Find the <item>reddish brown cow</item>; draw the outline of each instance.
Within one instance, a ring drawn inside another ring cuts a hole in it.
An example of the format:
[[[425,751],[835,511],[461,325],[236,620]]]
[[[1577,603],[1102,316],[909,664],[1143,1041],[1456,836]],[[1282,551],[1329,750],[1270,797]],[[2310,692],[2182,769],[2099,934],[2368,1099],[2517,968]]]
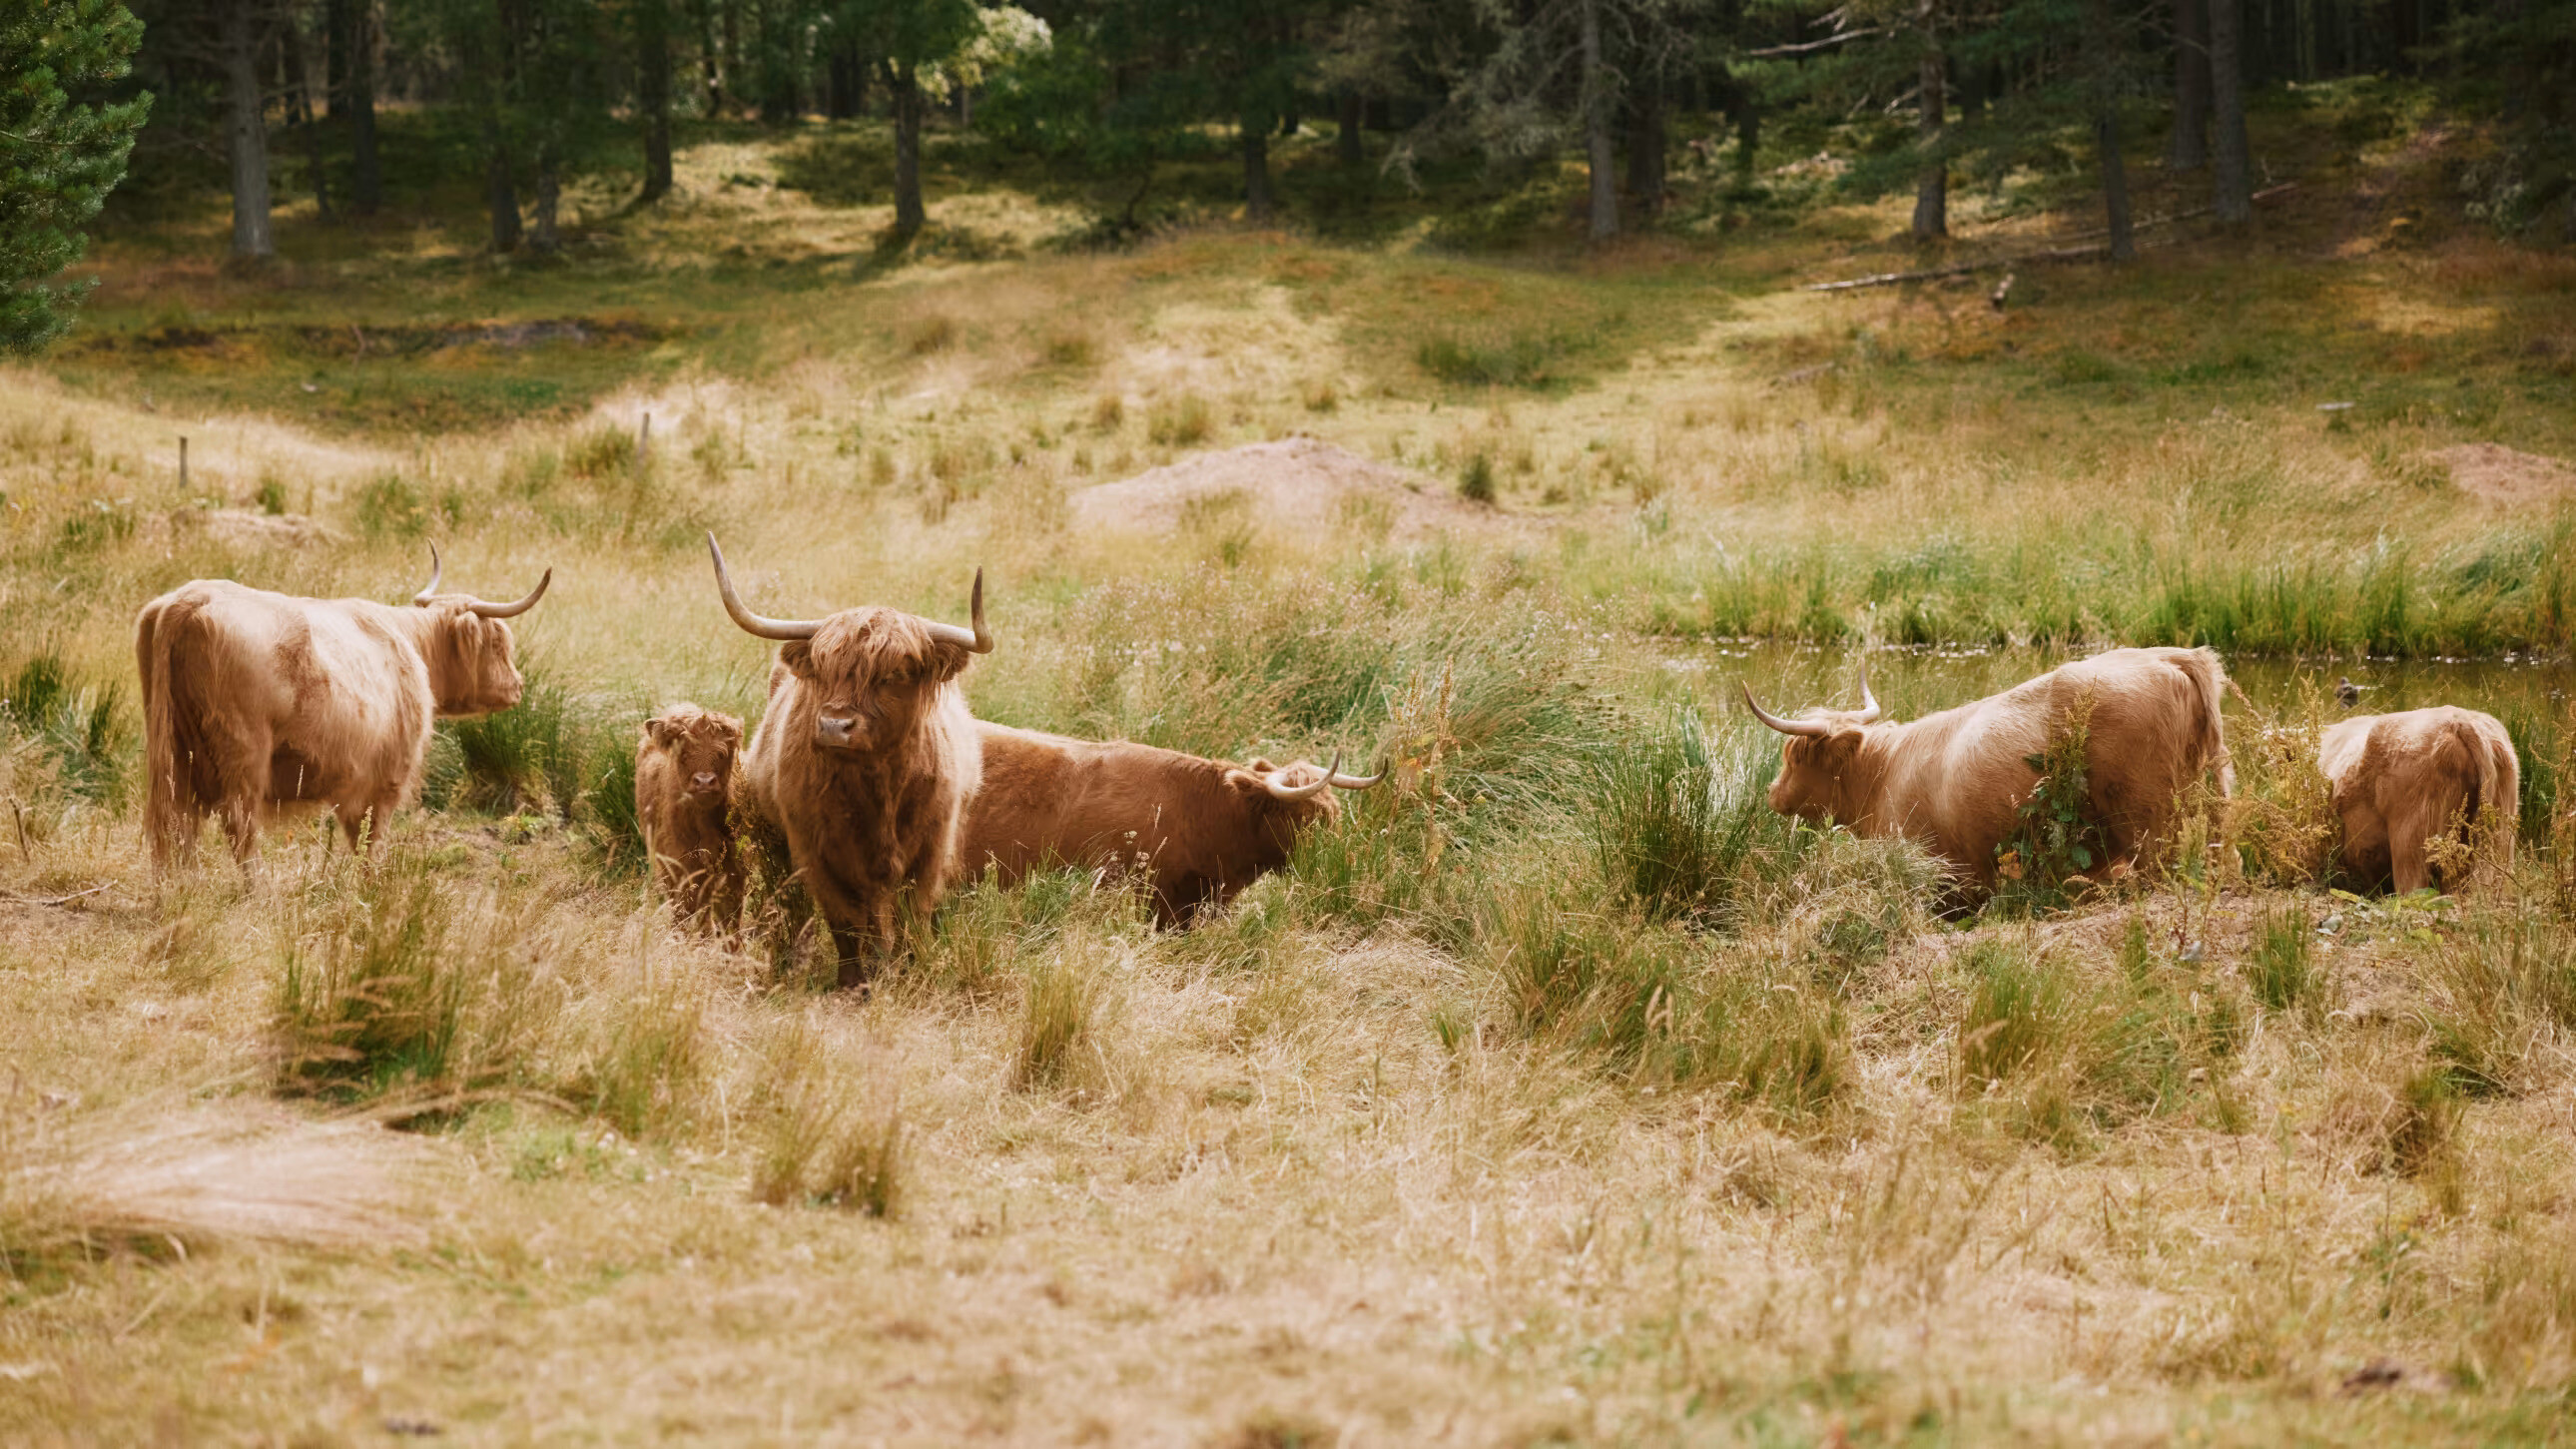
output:
[[[433,547],[433,577],[406,608],[357,599],[315,600],[259,590],[222,580],[191,581],[145,605],[136,622],[136,647],[146,725],[147,796],[143,820],[157,869],[190,855],[205,815],[219,814],[239,862],[251,862],[263,820],[300,809],[334,809],[353,847],[381,833],[393,812],[415,796],[434,717],[478,716],[517,705],[523,688],[508,620],[532,608],[550,585],[551,569],[527,597],[505,605],[436,590],[443,572]]]
[[[635,777],[636,816],[650,851],[655,882],[683,921],[705,930],[731,929],[738,917],[746,883],[743,863],[728,821],[734,760],[743,736],[739,719],[678,702],[644,723],[639,737]]]
[[[1204,906],[1222,906],[1259,875],[1283,866],[1303,828],[1339,813],[1328,788],[1365,789],[1384,777],[1357,778],[1307,762],[1277,768],[1265,759],[1238,765],[1129,742],[1099,743],[980,722],[984,785],[967,809],[962,857],[968,875],[996,866],[1004,884],[1049,864],[1135,868],[1148,874],[1158,917],[1164,925],[1186,925]]]
[[[982,779],[979,739],[957,678],[972,658],[994,647],[984,616],[980,570],[973,585],[971,631],[882,607],[854,607],[811,622],[763,618],[742,606],[712,534],[708,537],[722,602],[738,627],[758,637],[780,641],[771,673],[767,708],[742,763],[742,799],[755,818],[782,836],[794,869],[832,929],[843,986],[863,985],[877,960],[895,947],[898,907],[926,913],[949,888],[957,872],[959,818]]]
[[[2435,707],[2399,713],[2352,717],[2329,727],[2320,741],[2319,766],[2332,785],[2332,800],[2343,826],[2342,867],[2366,886],[2390,881],[2400,894],[2431,886],[2438,874],[2427,845],[2446,836],[2477,847],[2484,833],[2504,866],[2512,862],[2519,803],[2519,766],[2506,728],[2491,715],[2452,707]]]
[[[1746,702],[1764,723],[1790,738],[1769,799],[1774,810],[1812,820],[1833,819],[1863,836],[1913,836],[1981,885],[1994,882],[1997,847],[2013,830],[2018,809],[2038,781],[2026,758],[2042,752],[2055,725],[2090,700],[2087,759],[2093,817],[2108,837],[2112,863],[2150,863],[2184,789],[2214,769],[2222,794],[2234,788],[2219,709],[2225,671],[2214,654],[2200,648],[2119,649],[2061,666],[1998,695],[1905,723],[1885,721],[1864,680],[1861,711],[1817,711],[1796,720],[1770,715],[1745,691]]]

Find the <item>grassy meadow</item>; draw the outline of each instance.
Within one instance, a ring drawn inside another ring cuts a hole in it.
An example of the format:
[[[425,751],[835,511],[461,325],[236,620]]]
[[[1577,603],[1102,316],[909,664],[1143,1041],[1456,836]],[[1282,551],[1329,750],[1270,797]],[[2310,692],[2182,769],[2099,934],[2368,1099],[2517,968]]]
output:
[[[2403,144],[2385,96],[2324,88],[2255,117],[2263,163],[2296,180],[2244,244],[2166,228],[2131,267],[2024,267],[2000,311],[1983,276],[1829,295],[1799,285],[1915,266],[1898,211],[1825,196],[1784,134],[1755,188],[1687,176],[1661,231],[1594,255],[1560,244],[1573,174],[1339,178],[1326,140],[1280,148],[1293,232],[1229,225],[1219,169],[1171,181],[1185,221],[1121,250],[1085,247],[1083,194],[958,135],[933,137],[930,230],[908,255],[882,252],[885,135],[867,124],[694,133],[671,205],[630,214],[611,179],[572,194],[564,258],[484,256],[464,183],[357,229],[286,209],[275,269],[222,270],[218,205],[177,184],[119,199],[94,238],[101,284],[73,337],[0,391],[0,1437],[15,1442],[450,1442],[1939,1443],[2564,1442],[2576,1369],[2576,713],[2576,504],[2548,460],[2576,458],[2576,257],[2509,246],[2453,217],[2448,169],[2478,138]],[[637,722],[672,699],[757,716],[768,658],[717,606],[701,537],[711,528],[766,613],[885,603],[957,620],[980,565],[999,647],[965,678],[983,718],[1229,756],[1388,758],[1396,773],[1217,920],[1162,934],[1134,894],[1074,873],[956,895],[872,996],[833,993],[809,943],[680,933],[641,875],[629,793]],[[131,618],[157,592],[216,575],[298,594],[408,598],[438,542],[451,586],[509,598],[556,570],[519,632],[525,703],[439,732],[423,802],[362,865],[313,825],[271,833],[263,871],[153,879],[143,850]],[[2030,883],[1971,911],[1916,848],[1791,827],[1762,803],[1777,743],[1734,704],[1744,678],[1776,709],[1853,699],[1859,662],[1900,717],[1966,701],[2090,646],[2205,641],[2230,658],[2238,800],[2202,802],[2161,878],[2090,890]],[[2525,762],[2518,862],[2462,895],[2389,901],[2334,893],[2331,815],[2307,761],[2348,674],[2376,708],[2453,701],[2505,717]],[[1216,498],[1163,535],[1080,520],[1079,491],[1218,450],[1305,434],[1408,473],[1451,522],[1427,535],[1352,506],[1282,529]],[[2016,174],[1958,196],[1959,257],[2064,244],[2093,223],[2075,179]],[[392,116],[388,154],[433,173],[450,139]],[[2193,186],[2142,165],[2143,216],[2193,205]]]

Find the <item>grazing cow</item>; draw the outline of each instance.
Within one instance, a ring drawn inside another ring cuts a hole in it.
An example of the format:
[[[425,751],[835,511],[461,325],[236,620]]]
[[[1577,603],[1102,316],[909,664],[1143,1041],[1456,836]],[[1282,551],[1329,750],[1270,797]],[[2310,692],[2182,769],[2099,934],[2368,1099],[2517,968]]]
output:
[[[2488,826],[2503,864],[2511,864],[2519,805],[2519,769],[2515,751],[2504,725],[2487,714],[2447,706],[2345,719],[2324,731],[2317,763],[2332,786],[2332,802],[2345,830],[2340,859],[2346,871],[2368,885],[2390,880],[2401,894],[2433,885],[2436,872],[2427,844],[2447,836],[2475,846],[2481,813],[2493,812]]]
[[[1100,743],[980,722],[984,784],[967,809],[961,855],[969,877],[993,865],[1006,885],[1047,864],[1136,868],[1148,875],[1158,918],[1166,926],[1186,925],[1204,905],[1222,906],[1259,875],[1284,865],[1304,827],[1339,814],[1328,788],[1365,789],[1384,777],[1343,776],[1338,756],[1322,770],[1304,761],[1281,768],[1259,758],[1243,766],[1130,742]]]
[[[736,625],[756,637],[780,641],[770,677],[767,708],[742,762],[742,798],[755,820],[782,835],[789,859],[833,932],[842,986],[861,986],[895,943],[898,906],[926,913],[956,878],[960,817],[982,780],[979,738],[957,678],[972,658],[994,648],[985,623],[980,569],[972,591],[971,631],[878,606],[851,608],[812,622],[763,618],[742,605],[712,534],[708,537],[721,599]]]
[[[734,760],[743,738],[740,719],[679,702],[644,723],[639,739],[635,775],[635,814],[650,851],[654,880],[683,920],[703,930],[731,929],[738,916],[745,889],[745,870],[728,821]]]
[[[437,590],[443,571],[433,546],[433,577],[406,608],[357,599],[315,600],[259,590],[222,580],[192,581],[145,605],[136,622],[136,646],[146,727],[147,798],[143,820],[157,869],[190,855],[205,815],[218,813],[241,864],[252,862],[263,820],[302,809],[332,808],[353,846],[381,835],[393,812],[416,795],[433,719],[487,714],[517,705],[523,688],[508,620],[531,609],[550,585],[551,569],[527,597],[506,605]]]
[[[2118,649],[2061,666],[2001,694],[1904,723],[1885,721],[1864,680],[1862,710],[1813,712],[1795,720],[1770,715],[1745,688],[1746,702],[1766,725],[1789,737],[1769,801],[1775,810],[1810,820],[1834,819],[1862,835],[1915,837],[1982,886],[1995,881],[1997,847],[2014,829],[2017,811],[2038,781],[2027,759],[2044,751],[2053,726],[2089,698],[2087,761],[2093,817],[2107,837],[2112,865],[2150,862],[2183,790],[2214,769],[2223,795],[2234,788],[2219,709],[2225,671],[2215,655],[2199,648]]]

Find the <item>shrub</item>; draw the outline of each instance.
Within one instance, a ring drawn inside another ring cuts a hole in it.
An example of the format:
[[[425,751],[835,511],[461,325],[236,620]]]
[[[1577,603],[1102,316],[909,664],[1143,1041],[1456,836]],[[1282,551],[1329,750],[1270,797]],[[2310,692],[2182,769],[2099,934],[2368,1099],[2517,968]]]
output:
[[[1592,840],[1601,873],[1616,894],[1658,919],[1695,918],[1716,924],[1740,918],[1761,890],[1786,878],[1810,852],[1817,835],[1769,809],[1764,793],[1771,762],[1760,741],[1736,733],[1722,753],[1715,753],[1696,712],[1684,711],[1663,729],[1606,749],[1593,783]]]
[[[98,687],[83,686],[55,652],[45,651],[29,657],[0,684],[0,728],[30,740],[49,763],[57,788],[76,799],[113,808],[124,801],[133,766],[131,734],[123,718],[123,683],[117,679]]]
[[[1205,442],[1214,432],[1213,411],[1205,399],[1194,393],[1156,403],[1149,411],[1147,423],[1148,441],[1158,446],[1190,446]]]
[[[427,531],[431,503],[423,489],[398,473],[388,472],[379,475],[360,490],[354,507],[359,531],[369,539],[396,538],[418,538]]]
[[[1494,465],[1489,454],[1479,449],[1469,456],[1460,476],[1459,494],[1470,502],[1487,505],[1495,504],[1497,495]]]
[[[2056,910],[2071,903],[2070,882],[2108,861],[2108,840],[2092,813],[2089,777],[2089,723],[2094,704],[2089,691],[2052,723],[2043,750],[2024,759],[2038,776],[2016,813],[2014,829],[1995,847],[1998,901],[2009,907]]]

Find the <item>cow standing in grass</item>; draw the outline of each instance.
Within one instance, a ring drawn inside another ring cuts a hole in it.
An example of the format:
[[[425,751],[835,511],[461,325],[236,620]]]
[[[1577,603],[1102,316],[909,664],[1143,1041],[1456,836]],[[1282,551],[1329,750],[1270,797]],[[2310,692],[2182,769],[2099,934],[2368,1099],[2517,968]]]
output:
[[[1744,689],[1749,708],[1769,727],[1788,737],[1769,801],[1776,811],[1817,822],[1830,818],[1865,836],[1914,837],[1979,885],[1993,885],[1997,847],[2013,833],[2020,808],[2039,781],[2028,759],[2045,751],[2053,731],[2078,718],[2084,721],[2091,814],[2108,843],[2113,868],[2152,863],[2185,792],[2213,770],[2222,795],[2234,789],[2220,710],[2224,666],[2206,649],[2118,649],[2061,666],[2003,693],[1902,724],[1885,720],[1864,679],[1859,711],[1815,711],[1794,720],[1771,715]]]
[[[1204,906],[1222,906],[1253,879],[1286,863],[1301,830],[1339,814],[1329,789],[1366,789],[1384,776],[1361,778],[1340,774],[1338,756],[1325,768],[1302,762],[1281,768],[1261,759],[1238,765],[1129,742],[1098,743],[982,722],[983,787],[967,809],[962,859],[968,877],[994,867],[1005,885],[1051,863],[1136,871],[1149,882],[1159,921],[1168,926],[1186,925]]]
[[[2320,742],[2319,767],[2332,786],[2332,803],[2343,825],[2342,868],[2364,886],[2391,882],[2400,894],[2432,886],[2441,872],[2433,842],[2454,839],[2463,848],[2487,847],[2507,866],[2511,865],[2519,807],[2519,766],[2510,736],[2500,721],[2484,713],[2445,706],[2341,720],[2326,730]]]
[[[550,585],[551,569],[528,596],[507,605],[438,590],[443,571],[433,547],[433,576],[407,608],[358,599],[314,600],[209,579],[187,583],[144,606],[136,622],[136,647],[145,720],[147,783],[144,826],[158,870],[191,855],[205,815],[219,815],[240,863],[252,862],[264,821],[302,809],[334,809],[353,848],[380,837],[393,812],[415,797],[434,719],[476,716],[514,707],[523,693],[509,620],[531,609]]]
[[[779,832],[795,871],[832,930],[842,986],[862,985],[896,943],[899,911],[929,912],[956,878],[960,819],[982,778],[980,740],[957,679],[972,658],[994,648],[985,620],[980,570],[972,591],[971,631],[882,607],[858,607],[810,621],[763,618],[742,605],[712,534],[708,539],[722,602],[737,626],[757,637],[778,641],[766,711],[742,761],[741,799],[758,824]]]
[[[682,920],[702,930],[732,929],[740,913],[746,874],[729,822],[734,762],[742,740],[742,723],[735,717],[682,703],[670,705],[643,725],[638,741],[635,777],[636,820],[648,846],[655,883]]]

